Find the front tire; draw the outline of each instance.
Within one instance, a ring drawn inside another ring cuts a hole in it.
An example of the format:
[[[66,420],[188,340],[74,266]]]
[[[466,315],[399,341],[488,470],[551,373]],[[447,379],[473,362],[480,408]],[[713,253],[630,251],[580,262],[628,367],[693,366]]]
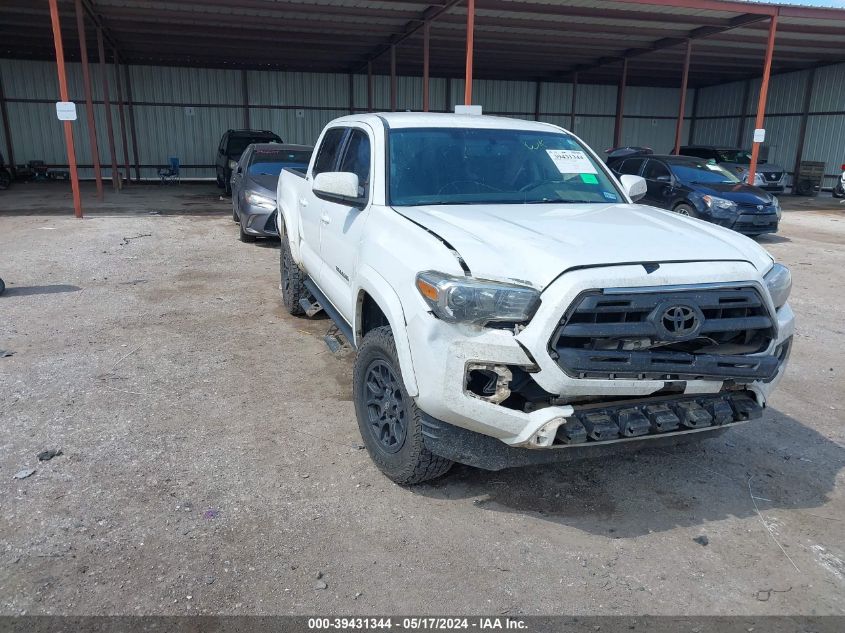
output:
[[[304,284],[306,276],[293,259],[290,249],[290,245],[283,225],[280,231],[280,280],[282,300],[283,304],[289,313],[294,316],[301,316],[306,313],[300,304],[300,298],[308,297],[309,293]]]
[[[680,215],[694,218],[698,217],[698,216],[695,210],[691,205],[685,204],[678,204],[673,210]]]
[[[250,243],[255,242],[257,238],[254,236],[245,232],[243,226],[242,222],[239,221],[238,225],[239,227],[239,237],[240,241],[246,243]]]
[[[841,181],[835,185],[832,192],[834,198],[845,198],[845,186]]]
[[[423,441],[421,412],[405,389],[392,332],[389,326],[382,326],[368,332],[361,343],[355,359],[353,377],[353,389],[356,413],[360,433],[371,458],[378,468],[389,478],[398,484],[413,485],[441,476],[449,470],[453,462],[429,452]]]

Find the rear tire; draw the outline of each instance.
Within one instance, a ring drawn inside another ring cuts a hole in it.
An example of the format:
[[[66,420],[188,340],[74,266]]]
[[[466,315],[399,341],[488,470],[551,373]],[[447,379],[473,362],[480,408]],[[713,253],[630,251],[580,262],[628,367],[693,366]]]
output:
[[[1,277],[0,279],[0,295],[2,295],[5,290],[5,284]]]
[[[372,460],[387,477],[398,484],[414,485],[446,474],[453,462],[430,452],[424,445],[422,433],[422,414],[405,388],[392,331],[389,326],[381,326],[368,332],[361,343],[354,362],[353,387],[356,415],[361,436]]]
[[[0,190],[8,189],[11,184],[12,180],[11,173],[4,169],[0,167]]]
[[[845,185],[844,187],[841,181],[835,185],[832,192],[834,198],[845,198]]]
[[[280,231],[280,280],[282,300],[284,306],[291,315],[301,316],[306,313],[300,304],[300,298],[308,297],[309,293],[304,284],[306,275],[293,260],[284,225]]]

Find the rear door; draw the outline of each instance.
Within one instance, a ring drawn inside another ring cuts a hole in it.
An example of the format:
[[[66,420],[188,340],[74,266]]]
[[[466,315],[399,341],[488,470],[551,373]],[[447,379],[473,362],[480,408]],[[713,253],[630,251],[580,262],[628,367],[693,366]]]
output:
[[[334,127],[326,130],[317,148],[314,163],[301,188],[297,202],[300,212],[300,252],[303,264],[308,274],[318,285],[322,286],[323,266],[321,255],[321,218],[324,212],[324,205],[329,204],[313,194],[313,180],[319,173],[336,171],[338,162],[348,130],[346,127]]]
[[[231,178],[232,198],[239,210],[243,202],[242,197],[242,186],[245,174],[246,174],[252,152],[251,147],[246,149],[238,162],[238,167],[233,172]]]
[[[662,162],[655,159],[648,159],[642,173],[642,177],[646,180],[647,186],[647,193],[644,199],[648,204],[666,209],[671,209],[671,205],[673,193],[672,177],[669,168]]]
[[[322,289],[334,306],[349,323],[353,321],[355,300],[352,294],[351,280],[355,277],[358,260],[359,246],[370,207],[372,162],[372,131],[363,125],[351,127],[345,142],[337,171],[356,173],[359,181],[358,195],[366,198],[367,202],[362,208],[322,200],[321,235],[321,253],[324,263]]]

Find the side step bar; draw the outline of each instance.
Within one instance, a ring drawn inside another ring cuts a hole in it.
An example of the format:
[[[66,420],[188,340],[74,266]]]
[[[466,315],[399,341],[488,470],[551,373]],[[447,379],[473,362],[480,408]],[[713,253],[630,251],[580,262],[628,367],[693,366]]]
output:
[[[316,286],[310,278],[305,280],[304,284],[315,300],[314,303],[308,303],[309,306],[318,305],[332,320],[351,347],[355,350],[356,346],[354,340],[352,327],[348,324],[320,290]]]

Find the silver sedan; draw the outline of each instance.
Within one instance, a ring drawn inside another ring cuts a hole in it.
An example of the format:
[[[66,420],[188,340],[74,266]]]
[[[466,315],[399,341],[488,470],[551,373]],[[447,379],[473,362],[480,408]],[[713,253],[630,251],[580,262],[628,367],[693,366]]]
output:
[[[243,153],[236,168],[232,172],[231,184],[233,211],[233,220],[239,224],[240,240],[244,242],[252,242],[259,237],[278,237],[275,219],[276,209],[276,189],[279,175],[284,168],[306,170],[313,150],[311,146],[274,143],[250,144]]]

